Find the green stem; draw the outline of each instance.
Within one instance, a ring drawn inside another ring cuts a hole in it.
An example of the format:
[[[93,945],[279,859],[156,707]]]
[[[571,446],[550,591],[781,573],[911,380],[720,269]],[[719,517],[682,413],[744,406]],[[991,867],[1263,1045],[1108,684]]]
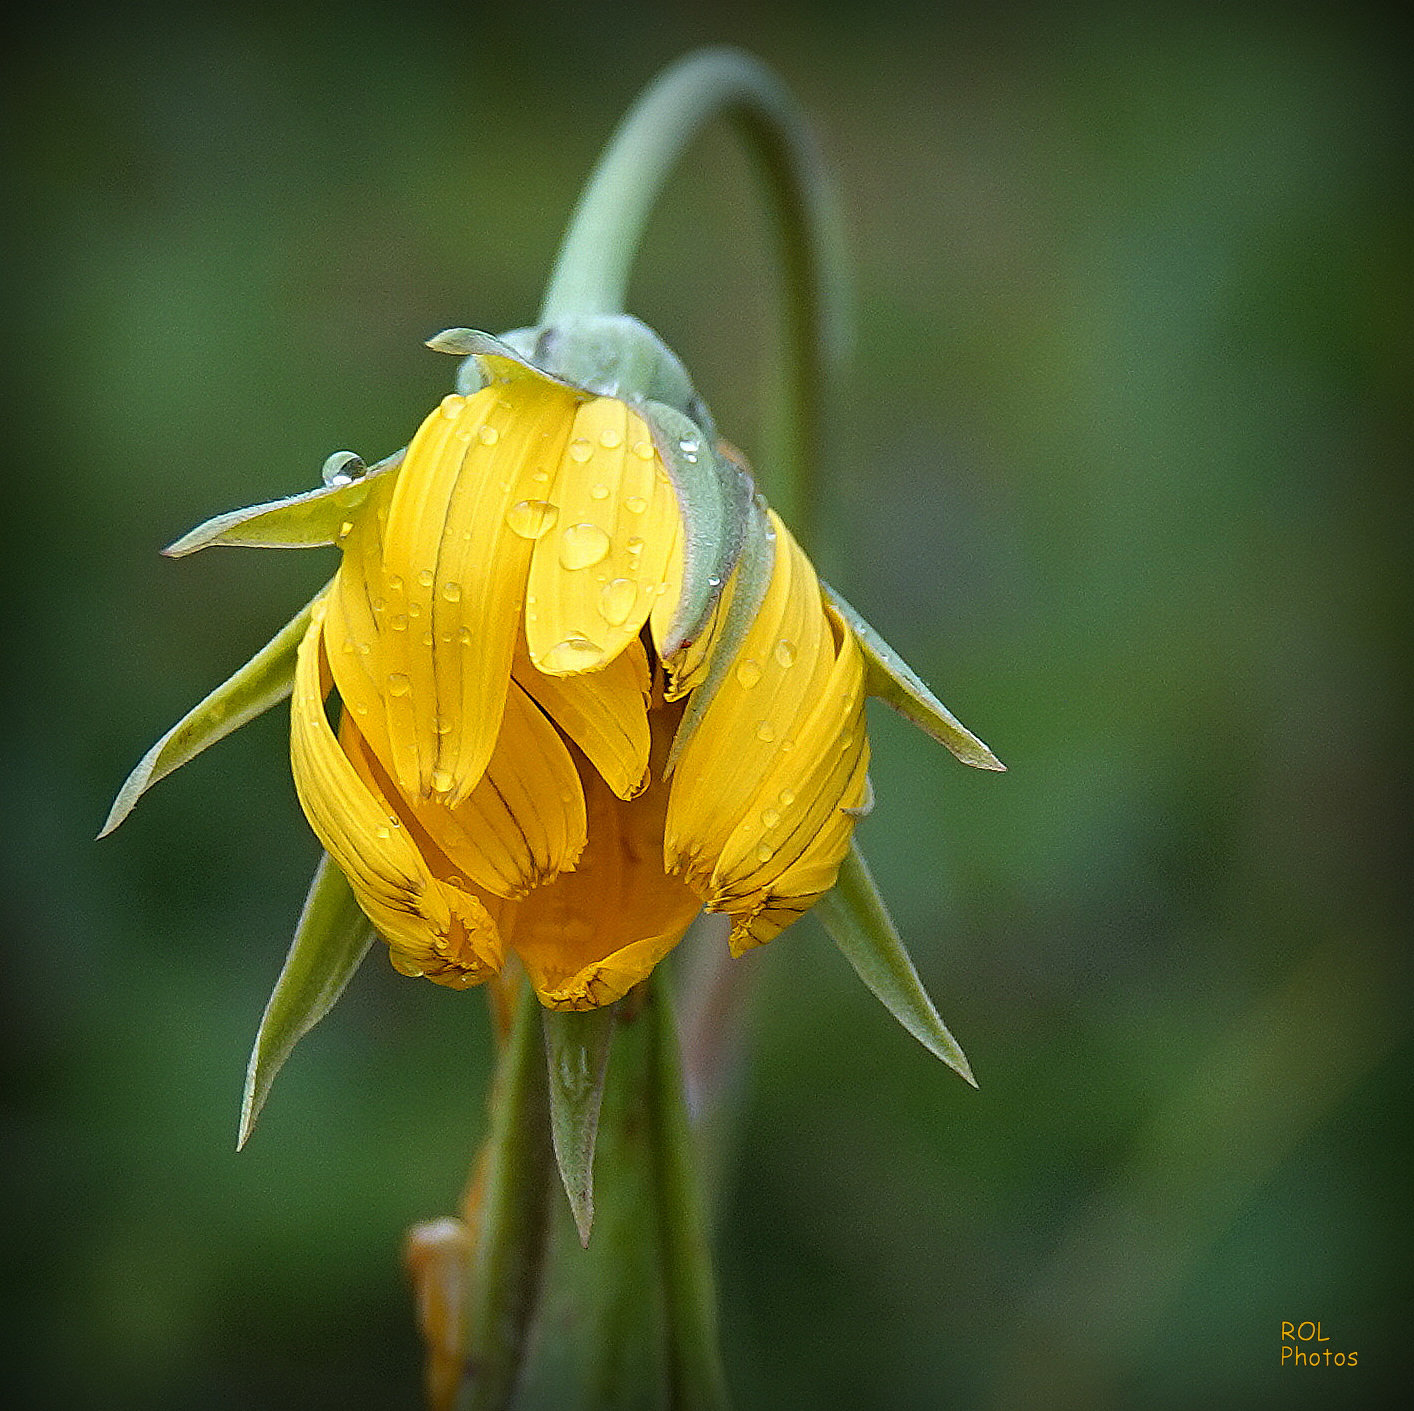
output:
[[[666,1313],[672,1411],[724,1411],[729,1401],[721,1358],[715,1294],[706,1214],[701,1191],[700,1169],[687,1116],[679,1037],[667,978],[659,968],[650,981],[650,994],[640,1022],[649,1027],[648,1099],[652,1113]]]
[[[468,1336],[466,1375],[457,1404],[459,1411],[499,1411],[510,1406],[526,1351],[529,1327],[539,1293],[554,1161],[551,1145],[545,1055],[538,1000],[524,981],[509,1041],[500,1057],[491,1104],[493,1116],[487,1169],[466,1308]]]
[[[624,117],[585,189],[568,230],[541,311],[540,322],[550,323],[569,314],[622,313],[630,271],[652,208],[680,157],[710,120],[724,116],[737,127],[763,176],[784,275],[784,344],[781,368],[767,398],[772,413],[765,463],[771,470],[773,498],[807,548],[812,548],[815,513],[812,470],[821,463],[822,417],[845,327],[842,243],[833,194],[816,141],[795,101],[773,73],[751,57],[731,49],[715,48],[692,53],[663,72]]]

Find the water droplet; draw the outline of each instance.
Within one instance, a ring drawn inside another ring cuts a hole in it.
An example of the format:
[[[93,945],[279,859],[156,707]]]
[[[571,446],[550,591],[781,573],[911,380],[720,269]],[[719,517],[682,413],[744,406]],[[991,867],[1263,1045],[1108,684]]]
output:
[[[629,618],[637,599],[637,586],[632,579],[619,577],[612,580],[603,587],[600,594],[600,611],[606,622],[614,626],[622,625]]]
[[[371,606],[374,613],[377,614],[383,612],[386,607],[386,599],[380,596],[372,599]]]
[[[401,673],[391,673],[387,679],[387,689],[392,696],[399,697],[405,696],[410,692],[411,684],[409,677]]]
[[[711,575],[708,579],[708,585],[713,588],[721,587],[722,582],[721,576],[716,575]]]
[[[358,651],[360,655],[366,656],[370,655],[372,651],[372,647],[371,643],[361,641],[358,645]]]
[[[633,495],[626,498],[623,503],[625,508],[630,512],[634,514],[641,514],[647,509],[647,502],[645,498],[641,496]]]
[[[699,441],[684,439],[679,441],[679,449],[685,454],[693,454],[697,452],[699,448]]]
[[[546,671],[561,672],[590,670],[602,664],[604,657],[603,649],[583,635],[575,635],[562,640],[547,651],[537,665]]]
[[[773,829],[780,823],[780,814],[776,811],[770,808],[763,810],[761,817],[762,825],[767,829]]]
[[[796,795],[791,789],[783,789],[779,795],[779,801],[782,807],[790,807],[795,801]]]
[[[438,769],[433,771],[431,778],[431,783],[434,790],[439,793],[446,793],[450,791],[454,781],[452,773],[444,769]]]
[[[753,687],[761,680],[762,670],[758,662],[752,658],[746,658],[737,665],[735,674],[738,681],[742,687],[749,689]]]
[[[361,717],[368,715],[368,707],[366,703],[362,701],[354,702],[354,707],[355,714]]]
[[[436,734],[444,736],[450,734],[453,728],[453,723],[449,718],[440,716],[433,717],[433,727]]]
[[[528,539],[539,539],[557,522],[559,512],[556,506],[542,500],[523,500],[511,507],[506,514],[507,525],[515,534]]]
[[[344,488],[366,474],[367,466],[357,454],[350,451],[340,451],[332,454],[327,458],[322,468],[321,477],[324,484],[331,488]]]
[[[590,497],[598,502],[608,498],[610,492],[607,486],[602,484],[597,484],[591,488]]]
[[[629,554],[640,554],[644,546],[644,542],[642,538],[637,536],[632,536],[626,542],[625,548]]]
[[[395,593],[403,591],[404,585],[403,579],[398,575],[394,574],[389,576],[386,581],[388,590]]]
[[[349,535],[353,529],[353,523],[350,521],[343,521],[340,526],[337,536],[337,542],[342,543]]]
[[[425,568],[419,571],[417,578],[418,583],[423,587],[431,587],[435,577],[433,569]]]
[[[449,419],[455,419],[460,413],[465,404],[465,397],[454,393],[444,397],[440,404],[441,413]]]
[[[391,836],[391,830],[386,826],[381,826],[376,829],[376,836],[381,840],[388,840]]]
[[[614,449],[622,444],[623,438],[619,432],[611,428],[605,428],[599,435],[600,444],[607,449]]]
[[[773,724],[768,720],[763,720],[758,723],[756,730],[757,738],[763,742],[769,743],[775,739],[775,729]]]
[[[347,654],[353,654],[356,650],[356,645],[352,640],[346,639],[343,644],[342,651]]]
[[[444,600],[450,603],[460,602],[462,591],[460,584],[454,581],[448,581],[442,585],[441,593]]]
[[[650,440],[640,440],[635,442],[632,448],[634,455],[644,460],[652,460],[655,455],[655,448]]]
[[[784,668],[789,668],[795,663],[797,656],[797,646],[788,639],[780,639],[775,646],[773,654],[778,664]]]
[[[406,614],[396,614],[388,619],[388,624],[391,629],[395,631],[405,631],[409,622]]]
[[[764,843],[757,847],[756,854],[757,858],[760,863],[765,863],[769,862],[775,849]]]
[[[420,617],[422,612],[422,607],[420,603],[416,602],[409,603],[408,613],[409,617],[414,618]]]
[[[559,552],[559,559],[564,568],[571,571],[588,567],[603,560],[609,552],[611,541],[605,530],[592,523],[577,523],[566,528],[563,532]]]
[[[494,445],[500,440],[500,433],[495,427],[488,425],[482,425],[477,432],[477,439],[483,445],[489,447]]]
[[[420,640],[422,645],[429,648],[434,645],[434,637],[432,633],[428,632],[423,634]]]
[[[462,626],[459,631],[457,638],[459,645],[466,646],[471,645],[473,639],[470,627]]]
[[[583,464],[590,460],[593,454],[593,447],[587,439],[582,437],[578,437],[571,440],[568,447],[568,453],[571,459],[577,463]]]

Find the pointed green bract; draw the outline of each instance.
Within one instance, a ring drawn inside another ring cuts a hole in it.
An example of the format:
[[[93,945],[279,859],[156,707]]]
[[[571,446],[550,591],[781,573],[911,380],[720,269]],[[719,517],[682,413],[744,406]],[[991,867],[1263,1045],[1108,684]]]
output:
[[[618,1008],[617,1004],[583,1012],[543,1010],[542,1015],[548,1071],[551,1130],[556,1160],[582,1246],[588,1247],[594,1214],[593,1165],[606,1073]]]
[[[290,696],[298,646],[308,626],[312,601],[245,665],[214,690],[153,745],[134,768],[119,791],[98,837],[106,837],[124,820],[147,789],[210,746]]]
[[[243,1147],[266,1100],[275,1077],[299,1040],[332,1008],[372,944],[375,934],[342,873],[326,854],[319,863],[283,967],[262,1018],[248,1066],[237,1147]]]
[[[372,480],[395,470],[401,463],[405,452],[401,450],[354,478],[338,473],[329,483],[300,495],[224,513],[206,521],[163,550],[165,557],[182,557],[213,545],[273,548],[306,548],[337,544],[345,523],[365,503]]]
[[[1006,767],[985,744],[962,725],[893,649],[835,590],[825,585],[826,595],[855,632],[866,660],[866,691],[882,700],[945,747],[963,763],[978,769],[1004,772]]]
[[[815,904],[814,910],[833,940],[867,986],[911,1034],[973,1086],[977,1085],[964,1053],[946,1027],[926,991],[883,903],[861,852],[855,844],[842,863],[835,887]]]
[[[750,476],[720,453],[699,425],[683,413],[663,403],[647,402],[638,408],[653,433],[655,444],[673,485],[682,519],[684,536],[683,576],[678,604],[660,651],[666,659],[701,634],[741,553],[755,492]]]
[[[727,673],[734,663],[764,599],[774,570],[776,546],[776,536],[758,500],[753,499],[748,506],[748,517],[731,596],[705,679],[691,692],[674,738],[664,770],[664,777],[671,775],[682,751],[690,740]]]

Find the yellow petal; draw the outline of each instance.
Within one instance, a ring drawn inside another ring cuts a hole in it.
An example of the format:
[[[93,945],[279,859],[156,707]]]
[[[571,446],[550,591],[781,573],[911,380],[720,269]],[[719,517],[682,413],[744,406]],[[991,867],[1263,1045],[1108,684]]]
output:
[[[575,863],[586,841],[586,814],[579,776],[565,746],[552,725],[514,682],[508,696],[500,737],[486,773],[463,804],[452,810],[438,801],[401,795],[371,745],[346,729],[341,733],[350,757],[369,788],[401,816],[433,871],[441,875],[460,875],[498,896],[518,896]]]
[[[579,405],[550,498],[557,512],[554,524],[536,543],[526,592],[526,638],[531,660],[544,674],[562,676],[595,670],[618,655],[638,635],[656,601],[669,593],[668,569],[681,526],[676,497],[645,423],[623,403],[613,398],[597,398]]]
[[[371,672],[384,700],[392,771],[403,793],[440,798],[451,806],[464,801],[484,773],[500,729],[535,528],[519,507],[540,502],[561,459],[572,422],[576,394],[546,382],[526,378],[489,387],[467,398],[451,396],[423,424],[410,446],[390,502],[379,563],[346,555],[344,568],[366,577],[379,626]]]
[[[324,698],[331,684],[323,651],[323,607],[320,603],[299,649],[292,706],[291,755],[297,794],[313,830],[348,879],[360,905],[389,944],[397,967],[457,986],[479,983],[501,963],[501,941],[482,902],[463,887],[434,875],[396,811],[369,789],[334,735],[325,713]]]
[[[589,844],[576,868],[517,902],[489,901],[507,942],[520,957],[543,1004],[556,1009],[588,1009],[611,1003],[648,975],[663,956],[676,944],[700,908],[700,901],[682,881],[665,873],[660,849],[668,788],[659,775],[677,712],[655,712],[653,783],[630,802],[616,797],[587,761],[580,761],[589,816]]]
[[[646,652],[640,640],[635,637],[621,653],[600,670],[575,676],[557,677],[544,675],[532,666],[522,643],[517,654],[514,677],[583,753],[619,798],[632,798],[647,782],[650,736],[647,710],[650,676]]]
[[[822,695],[835,663],[835,642],[812,565],[774,515],[770,516],[777,535],[774,569],[763,603],[736,657],[677,763],[667,818],[665,854],[668,864],[706,894],[720,855],[743,816],[744,804],[776,769],[808,771],[805,755],[797,755],[799,730]]]

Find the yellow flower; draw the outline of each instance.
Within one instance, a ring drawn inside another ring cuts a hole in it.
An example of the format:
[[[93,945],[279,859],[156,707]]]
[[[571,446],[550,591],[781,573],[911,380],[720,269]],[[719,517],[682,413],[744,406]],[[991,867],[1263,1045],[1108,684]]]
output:
[[[734,954],[773,938],[833,885],[868,793],[864,662],[855,633],[825,594],[809,561],[773,513],[745,497],[758,551],[752,565],[739,552],[729,581],[684,586],[705,561],[672,471],[718,451],[687,439],[667,447],[664,424],[628,402],[497,360],[491,385],[448,397],[421,425],[400,465],[375,478],[338,531],[343,563],[313,610],[298,651],[292,711],[292,763],[298,795],[309,821],[403,972],[461,988],[495,975],[513,950],[545,1006],[581,1010],[613,1002],[652,971],[703,906],[730,915]]]

